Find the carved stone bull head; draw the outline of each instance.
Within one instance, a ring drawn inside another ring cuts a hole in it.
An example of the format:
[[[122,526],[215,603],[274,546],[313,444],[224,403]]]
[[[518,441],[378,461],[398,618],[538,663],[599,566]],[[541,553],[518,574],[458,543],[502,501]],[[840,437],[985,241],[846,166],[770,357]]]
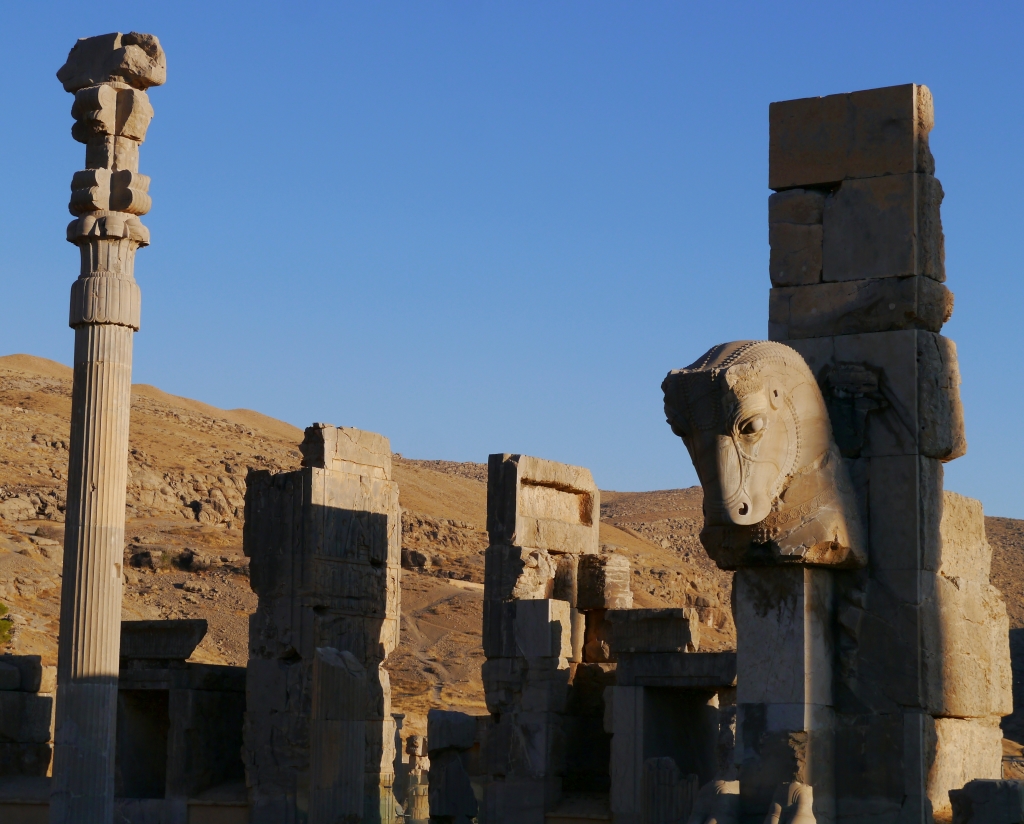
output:
[[[687,447],[703,488],[705,525],[700,538],[711,557],[723,568],[764,564],[791,563],[849,567],[862,566],[867,562],[855,500],[847,469],[833,439],[828,413],[820,389],[804,360],[795,350],[777,342],[743,341],[717,345],[689,367],[670,372],[662,385],[668,422]]]

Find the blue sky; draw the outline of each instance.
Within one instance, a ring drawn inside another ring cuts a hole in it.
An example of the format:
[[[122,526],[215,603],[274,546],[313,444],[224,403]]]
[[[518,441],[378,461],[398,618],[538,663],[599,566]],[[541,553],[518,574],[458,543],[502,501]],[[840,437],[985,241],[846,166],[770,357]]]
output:
[[[969,455],[947,466],[947,487],[983,500],[989,514],[1024,517],[1024,442],[1004,427],[1021,402],[1022,220],[1022,10],[1014,4],[545,2],[6,3],[0,9],[0,101],[6,114],[0,136],[7,192],[0,209],[4,253],[0,353],[26,352],[69,363],[68,294],[78,255],[63,239],[69,182],[85,153],[69,136],[71,100],[53,76],[77,37],[119,30],[157,33],[168,54],[168,84],[150,92],[156,115],[142,150],[141,172],[152,176],[151,246],[137,256],[137,277],[143,289],[143,328],[136,338],[134,379],[226,408],[250,407],[302,426],[320,420],[383,432],[405,456],[481,461],[496,450],[522,452],[588,466],[604,489],[683,487],[697,482],[683,448],[664,423],[659,386],[664,375],[722,341],[767,335],[767,115],[769,102],[909,82],[929,84],[937,104],[932,146],[944,189],[948,284],[956,295],[956,313],[944,330],[960,347]]]

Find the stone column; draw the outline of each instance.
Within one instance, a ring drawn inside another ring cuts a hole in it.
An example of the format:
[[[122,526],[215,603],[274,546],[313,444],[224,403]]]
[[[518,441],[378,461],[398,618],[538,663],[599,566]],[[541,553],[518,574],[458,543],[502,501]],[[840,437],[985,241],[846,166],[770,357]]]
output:
[[[107,824],[113,816],[115,732],[131,374],[132,338],[140,323],[140,292],[133,276],[135,251],[148,243],[148,232],[137,218],[149,210],[148,179],[138,173],[138,153],[153,112],[144,89],[165,82],[166,61],[158,40],[151,35],[117,33],[78,40],[57,76],[66,91],[74,94],[72,137],[86,145],[86,169],[74,174],[69,209],[76,218],[68,227],[67,239],[81,250],[81,273],[71,291],[70,324],[75,330],[74,375],[60,631],[54,764],[50,821]]]
[[[966,452],[955,343],[938,333],[954,308],[946,280],[940,210],[943,195],[927,140],[934,121],[931,93],[925,86],[909,84],[846,94],[773,103],[770,112],[769,231],[771,246],[769,336],[799,351],[813,371],[825,399],[837,443],[850,469],[868,539],[868,567],[835,574],[835,791],[837,820],[846,824],[871,821],[930,822],[951,814],[947,792],[973,778],[998,778],[1001,752],[999,718],[1010,710],[1010,679],[1005,607],[988,581],[990,556],[980,504],[943,491],[943,464]]]

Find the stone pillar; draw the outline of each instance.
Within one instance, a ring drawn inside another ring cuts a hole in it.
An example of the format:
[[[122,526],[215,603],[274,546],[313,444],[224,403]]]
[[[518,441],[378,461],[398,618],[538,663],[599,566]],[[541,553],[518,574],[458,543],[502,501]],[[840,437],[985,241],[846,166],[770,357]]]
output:
[[[81,250],[81,273],[71,290],[70,324],[75,330],[74,373],[61,614],[51,822],[108,824],[113,816],[115,731],[131,377],[132,339],[140,324],[140,291],[133,277],[135,251],[149,242],[148,232],[138,219],[149,210],[148,178],[138,173],[139,148],[153,113],[144,89],[165,82],[166,60],[156,36],[117,33],[78,40],[57,76],[66,91],[74,94],[72,137],[86,145],[86,169],[74,174],[69,209],[76,218],[68,225],[67,239]]]
[[[953,296],[945,286],[944,243],[939,211],[943,196],[927,141],[934,120],[931,94],[925,86],[907,85],[771,104],[770,113],[769,223],[770,267],[769,335],[802,353],[825,397],[836,442],[851,472],[868,543],[867,569],[834,573],[836,666],[834,680],[837,821],[846,823],[875,821],[926,822],[951,814],[947,792],[971,778],[999,778],[1000,716],[1010,712],[1009,660],[1005,612],[1000,595],[988,585],[989,556],[980,504],[942,492],[942,464],[966,452],[955,344],[938,333],[952,312]]]
[[[279,474],[256,470],[248,474],[243,548],[251,560],[251,584],[260,601],[251,619],[244,752],[253,824],[305,822],[310,803],[310,721],[314,658],[317,647],[330,647],[353,656],[366,670],[368,702],[365,720],[363,823],[392,824],[395,814],[393,787],[395,722],[391,714],[390,682],[382,664],[398,643],[400,612],[400,514],[397,484],[392,480],[390,444],[382,435],[316,423],[307,429],[302,445],[303,469]]]
[[[350,652],[318,647],[315,653],[313,669],[311,727],[311,780],[309,814],[309,824],[329,824],[360,821],[363,813],[364,753],[368,696],[366,671]]]
[[[581,556],[598,552],[599,494],[589,470],[525,456],[494,454],[489,459],[487,523],[490,541],[485,558],[483,641],[486,658],[482,673],[487,704],[493,719],[485,740],[484,819],[489,823],[541,824],[560,799],[566,766],[565,711],[575,668],[573,638],[580,653],[582,641],[576,604],[578,563]]]

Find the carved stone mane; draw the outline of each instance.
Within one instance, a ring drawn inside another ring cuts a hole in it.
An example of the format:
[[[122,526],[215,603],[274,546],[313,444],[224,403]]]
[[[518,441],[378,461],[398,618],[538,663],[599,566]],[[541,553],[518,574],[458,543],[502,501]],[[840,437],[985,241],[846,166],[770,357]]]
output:
[[[815,378],[799,353],[781,343],[761,341],[740,341],[715,346],[688,368],[670,372],[663,383],[667,421],[685,443],[703,488],[705,525],[700,538],[711,557],[723,568],[764,564],[791,563],[849,567],[864,566],[866,558],[855,498],[846,467],[834,441],[826,407]]]

